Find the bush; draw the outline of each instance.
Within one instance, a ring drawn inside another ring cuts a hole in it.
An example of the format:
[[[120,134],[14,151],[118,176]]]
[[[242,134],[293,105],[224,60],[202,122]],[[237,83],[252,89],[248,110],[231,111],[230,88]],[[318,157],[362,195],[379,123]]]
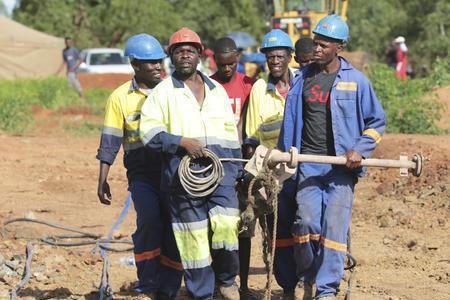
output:
[[[383,64],[371,64],[369,71],[369,77],[380,100],[386,112],[387,118],[387,132],[404,133],[438,134],[443,132],[434,123],[440,119],[444,106],[436,101],[432,96],[425,99],[425,95],[431,92],[436,80],[434,73],[427,78],[407,80],[400,80],[396,78],[394,70]]]
[[[108,98],[112,91],[108,89],[102,88],[92,88],[85,91],[86,103],[92,110],[92,114],[99,115],[103,116],[104,114],[106,102]]]
[[[29,104],[25,98],[20,96],[13,98],[8,97],[4,97],[0,86],[0,131],[3,131],[13,133],[22,133],[31,127],[33,122],[33,118]]]
[[[33,116],[31,112],[31,105],[37,105],[41,107],[54,110],[58,110],[67,107],[88,106],[95,114],[102,114],[105,106],[106,100],[111,91],[105,89],[95,88],[86,91],[86,99],[80,99],[77,93],[69,84],[65,78],[53,77],[48,78],[36,79],[4,80],[0,82],[0,130],[11,133],[21,133],[30,128],[33,121]]]

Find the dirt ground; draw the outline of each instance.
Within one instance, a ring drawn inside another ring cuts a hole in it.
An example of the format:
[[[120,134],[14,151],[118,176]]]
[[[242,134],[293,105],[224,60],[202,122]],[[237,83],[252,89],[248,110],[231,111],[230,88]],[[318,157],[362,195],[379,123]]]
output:
[[[351,229],[353,254],[359,263],[352,288],[352,299],[385,300],[450,299],[450,136],[386,135],[373,157],[397,159],[401,151],[411,155],[420,151],[426,158],[423,176],[419,178],[398,176],[398,170],[371,169],[366,177],[360,180],[356,191]],[[38,129],[23,136],[11,136],[0,133],[0,177],[2,196],[0,200],[0,224],[12,218],[25,217],[35,218],[57,223],[104,235],[119,215],[126,197],[126,180],[120,157],[113,167],[109,178],[114,200],[112,206],[102,206],[96,198],[98,163],[95,159],[98,142],[97,134],[79,137],[56,126],[43,125],[38,121],[36,125]],[[41,236],[63,232],[40,225],[28,223],[17,223],[8,226],[8,231],[3,233],[0,244],[0,299],[8,299],[8,292],[20,281],[24,265],[26,241],[32,241],[34,249],[30,280],[19,294],[19,299],[97,299],[102,267],[100,255],[91,253],[92,246],[66,248],[49,246],[36,242]],[[131,288],[136,279],[134,267],[120,264],[119,259],[132,253],[111,254],[111,282],[117,299],[134,299]],[[266,277],[261,255],[261,240],[259,232],[253,241],[250,282],[250,287],[259,295],[263,294]],[[129,239],[133,231],[135,214],[131,209],[116,235]],[[47,121],[56,118],[73,122],[91,118],[78,111],[78,115],[55,116],[51,113],[43,114]],[[282,290],[274,284],[274,299],[279,299]],[[344,281],[341,286],[345,289]]]
[[[110,73],[104,74],[98,75],[100,74],[95,74],[79,73],[78,77],[83,88],[86,89],[94,87],[99,87],[113,89],[117,87],[123,83],[131,79],[133,75],[131,74],[116,74]]]

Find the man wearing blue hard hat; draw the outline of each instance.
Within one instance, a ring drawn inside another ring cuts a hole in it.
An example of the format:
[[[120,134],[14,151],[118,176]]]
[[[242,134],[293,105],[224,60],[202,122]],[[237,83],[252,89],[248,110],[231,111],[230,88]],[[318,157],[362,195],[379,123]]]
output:
[[[283,151],[288,151],[291,146],[295,147],[303,154],[346,156],[347,162],[345,166],[308,163],[299,164],[295,180],[285,181],[282,193],[294,194],[295,198],[280,198],[280,201],[292,202],[298,207],[294,215],[280,215],[279,219],[290,219],[290,227],[293,237],[293,246],[298,278],[304,283],[304,299],[336,299],[344,269],[344,260],[347,250],[347,237],[351,216],[354,188],[359,176],[363,176],[364,170],[361,166],[361,159],[369,157],[380,141],[385,128],[385,113],[368,79],[339,54],[349,40],[349,28],[342,18],[336,15],[330,15],[321,19],[314,30],[314,63],[302,68],[294,81],[286,101],[284,118],[279,138],[278,148]],[[316,284],[315,295],[313,289]]]
[[[124,152],[124,165],[127,170],[128,188],[133,201],[137,217],[137,229],[132,236],[134,247],[134,255],[139,281],[135,289],[139,293],[143,293],[150,299],[174,299],[181,284],[182,266],[171,227],[168,209],[165,205],[159,188],[161,172],[161,156],[157,153],[145,148],[139,137],[139,128],[141,108],[145,100],[152,90],[161,80],[162,60],[166,56],[159,42],[153,37],[147,34],[139,34],[129,38],[125,46],[125,55],[129,57],[132,66],[135,72],[134,78],[117,88],[109,97],[106,105],[104,125],[102,131],[100,145],[97,156],[100,161],[100,168],[98,186],[98,196],[101,203],[111,205],[112,196],[107,179],[110,167],[113,163],[122,144]]]
[[[269,148],[276,147],[285,109],[286,98],[293,81],[294,76],[289,69],[289,65],[294,47],[289,35],[280,29],[274,29],[264,36],[260,51],[265,54],[270,73],[267,81],[260,78],[253,86],[250,96],[246,118],[246,138],[244,142],[244,154],[246,158],[251,157],[259,144]],[[274,272],[277,282],[284,289],[285,298],[294,296],[294,290],[297,284],[295,262],[293,257],[292,236],[290,230],[291,223],[285,223],[288,219],[278,218],[276,246],[274,265]],[[283,215],[295,211],[295,206],[291,207],[284,205],[291,203],[281,200],[288,195],[280,194],[280,199],[278,207],[279,214]],[[268,232],[272,232],[273,215],[267,217]]]
[[[274,29],[265,35],[261,46],[260,51],[265,54],[270,73],[267,82],[263,79],[259,79],[253,86],[250,96],[245,129],[247,137],[244,144],[250,157],[257,146],[261,144],[270,147],[275,147],[277,143],[277,139],[283,116],[285,99],[289,90],[293,76],[290,71],[288,65],[291,60],[294,49],[291,39],[286,33],[278,29]]]

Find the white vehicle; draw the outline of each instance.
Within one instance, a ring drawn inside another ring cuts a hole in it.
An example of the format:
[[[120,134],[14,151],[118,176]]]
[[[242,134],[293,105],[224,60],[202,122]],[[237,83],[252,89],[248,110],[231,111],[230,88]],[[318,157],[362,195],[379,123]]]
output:
[[[124,56],[123,50],[116,48],[88,48],[90,49],[85,49],[81,52],[81,56],[83,60],[78,69],[79,72],[90,73],[104,74],[105,73],[117,73],[130,74],[134,73],[133,69],[130,64],[128,58]]]

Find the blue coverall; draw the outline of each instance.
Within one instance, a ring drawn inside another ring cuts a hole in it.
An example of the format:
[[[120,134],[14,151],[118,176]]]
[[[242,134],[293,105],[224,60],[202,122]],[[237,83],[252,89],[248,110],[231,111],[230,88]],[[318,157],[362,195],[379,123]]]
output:
[[[322,297],[336,294],[343,275],[345,254],[347,250],[347,234],[350,223],[354,188],[358,176],[362,176],[364,172],[363,167],[352,171],[343,166],[336,166],[305,163],[299,165],[297,175],[285,182],[279,197],[279,220],[284,220],[278,225],[277,248],[275,270],[278,282],[284,288],[293,289],[298,279],[317,283],[316,297]],[[385,114],[368,79],[343,58],[339,57],[341,65],[330,93],[330,104],[335,151],[337,156],[343,155],[348,151],[353,149],[365,158],[369,157],[380,140],[385,128]],[[312,71],[311,65],[302,68],[294,81],[286,101],[284,119],[279,138],[278,149],[287,152],[292,145],[301,151],[303,119],[302,112],[302,93],[304,80],[307,74]],[[297,266],[294,274],[292,266],[293,260]],[[290,213],[296,206],[296,214]]]

